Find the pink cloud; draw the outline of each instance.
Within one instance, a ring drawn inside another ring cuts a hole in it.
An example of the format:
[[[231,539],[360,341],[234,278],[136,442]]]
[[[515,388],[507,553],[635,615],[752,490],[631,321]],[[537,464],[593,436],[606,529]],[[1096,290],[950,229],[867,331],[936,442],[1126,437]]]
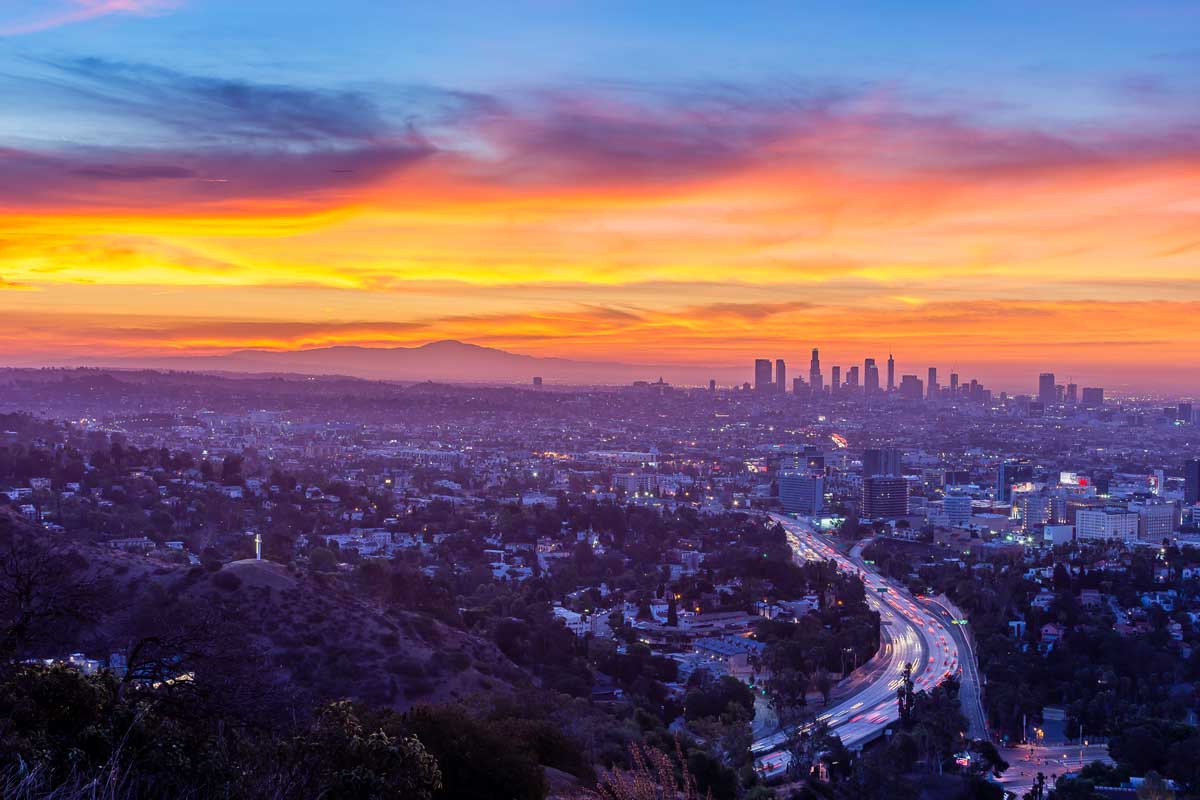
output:
[[[27,34],[115,14],[151,14],[167,10],[177,5],[176,0],[54,0],[47,3],[35,13],[18,16],[14,18],[0,18],[0,36],[9,36]]]

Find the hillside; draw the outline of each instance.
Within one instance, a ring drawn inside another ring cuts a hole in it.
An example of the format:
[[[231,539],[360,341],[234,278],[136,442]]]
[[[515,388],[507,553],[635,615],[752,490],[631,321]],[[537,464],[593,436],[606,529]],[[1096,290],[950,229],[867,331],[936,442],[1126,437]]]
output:
[[[313,575],[270,562],[249,560],[230,563],[218,570],[172,565],[143,556],[60,540],[0,507],[0,549],[6,558],[37,564],[46,619],[34,620],[37,635],[25,635],[21,645],[26,656],[59,657],[75,651],[100,660],[121,652],[134,664],[171,665],[170,670],[221,673],[223,680],[236,681],[315,699],[344,697],[403,710],[418,702],[439,702],[506,690],[527,682],[527,676],[490,643],[417,612],[381,608],[350,595],[333,576]],[[3,624],[9,625],[16,610],[4,607]]]

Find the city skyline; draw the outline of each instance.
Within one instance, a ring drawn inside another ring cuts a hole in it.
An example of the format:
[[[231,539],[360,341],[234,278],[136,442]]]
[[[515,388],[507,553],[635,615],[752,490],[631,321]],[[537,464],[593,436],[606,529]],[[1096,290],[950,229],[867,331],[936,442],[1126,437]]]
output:
[[[1176,3],[1042,7],[984,2],[965,12],[874,3],[836,10],[765,4],[752,15],[718,4],[691,5],[687,14],[620,3],[607,6],[523,4],[503,13],[468,2],[423,9],[219,0],[60,0],[0,9],[0,84],[13,101],[0,115],[0,303],[0,364],[83,363],[88,359],[220,354],[247,348],[290,350],[345,344],[384,348],[455,339],[537,356],[650,364],[735,366],[770,348],[797,364],[814,340],[845,365],[878,340],[903,364],[957,365],[994,385],[1015,385],[1047,364],[1083,383],[1184,395],[1200,388],[1197,347],[1200,144],[1196,136],[1195,8]]]

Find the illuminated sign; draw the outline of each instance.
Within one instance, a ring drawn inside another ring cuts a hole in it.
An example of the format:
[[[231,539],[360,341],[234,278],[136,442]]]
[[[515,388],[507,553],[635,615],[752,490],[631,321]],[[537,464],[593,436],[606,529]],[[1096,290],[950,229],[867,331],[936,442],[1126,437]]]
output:
[[[1074,472],[1062,471],[1059,477],[1059,485],[1067,485],[1085,487],[1089,485],[1089,478],[1080,475]]]

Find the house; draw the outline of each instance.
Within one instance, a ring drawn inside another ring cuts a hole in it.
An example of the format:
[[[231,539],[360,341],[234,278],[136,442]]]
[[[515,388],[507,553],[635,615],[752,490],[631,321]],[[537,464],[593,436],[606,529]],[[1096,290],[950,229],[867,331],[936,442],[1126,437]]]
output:
[[[1040,630],[1041,645],[1047,651],[1051,649],[1057,642],[1061,640],[1064,634],[1063,627],[1055,623],[1046,623]]]
[[[729,675],[747,682],[753,682],[756,676],[765,677],[768,670],[760,664],[767,648],[765,644],[747,638],[732,636],[699,638],[694,643],[694,651],[699,655],[723,665]]]
[[[1037,608],[1043,611],[1048,611],[1055,600],[1055,594],[1047,589],[1042,589],[1034,598],[1030,603],[1031,607]]]

